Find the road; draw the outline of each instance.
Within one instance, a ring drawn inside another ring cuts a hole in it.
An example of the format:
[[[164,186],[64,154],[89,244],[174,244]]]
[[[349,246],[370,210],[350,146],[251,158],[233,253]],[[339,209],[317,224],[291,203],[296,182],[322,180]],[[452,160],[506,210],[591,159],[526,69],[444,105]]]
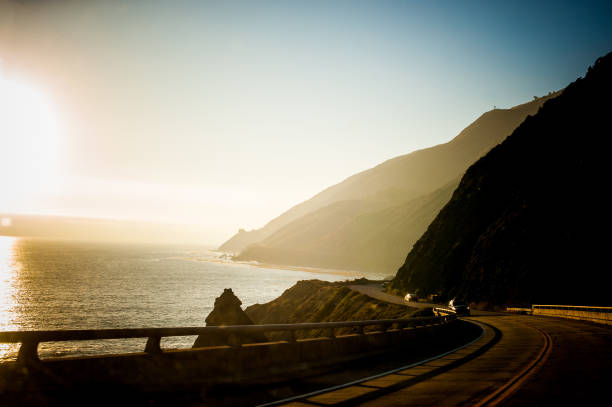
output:
[[[611,376],[610,369],[612,358],[612,328],[585,322],[552,318],[482,312],[465,319],[483,327],[483,335],[469,346],[438,358],[377,377],[355,382],[351,385],[332,388],[325,391],[289,398],[278,405],[299,406],[346,406],[350,405],[375,406],[510,406],[585,405],[608,399],[608,387]],[[373,286],[353,286],[359,291],[379,299],[395,303],[404,303],[400,297],[389,298]],[[382,373],[371,371],[370,375]]]
[[[353,290],[369,296],[376,299],[390,303],[420,308],[430,308],[436,306],[436,304],[427,303],[423,302],[407,302],[401,297],[386,293],[382,290],[382,286],[379,284],[363,284],[361,285],[349,285],[348,287]]]

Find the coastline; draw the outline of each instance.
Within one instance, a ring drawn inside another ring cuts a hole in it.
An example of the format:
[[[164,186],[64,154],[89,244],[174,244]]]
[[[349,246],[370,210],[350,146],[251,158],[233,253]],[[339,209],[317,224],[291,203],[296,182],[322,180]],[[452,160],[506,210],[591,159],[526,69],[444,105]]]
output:
[[[330,269],[312,267],[298,266],[291,266],[272,264],[235,261],[227,259],[217,258],[205,258],[203,259],[199,259],[199,261],[214,263],[244,265],[259,268],[263,268],[279,270],[284,270],[299,271],[316,274],[324,274],[341,276],[346,277],[353,277],[357,278],[362,277],[366,277],[364,273],[350,270]]]

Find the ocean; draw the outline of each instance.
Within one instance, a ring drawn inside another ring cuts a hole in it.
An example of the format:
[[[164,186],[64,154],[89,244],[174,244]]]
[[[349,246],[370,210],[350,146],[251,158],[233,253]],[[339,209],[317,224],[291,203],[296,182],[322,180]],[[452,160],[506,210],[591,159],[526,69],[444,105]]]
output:
[[[196,246],[147,245],[51,241],[0,236],[0,331],[25,330],[127,328],[205,326],[205,318],[213,308],[215,299],[226,288],[231,288],[241,301],[243,309],[252,304],[271,301],[299,280],[316,279],[334,281],[357,277],[323,272],[273,268],[223,261],[218,253]],[[141,352],[147,339],[124,340],[86,341],[40,343],[39,349],[40,358],[126,352]],[[189,348],[196,337],[173,337],[162,339],[162,348]],[[16,359],[19,344],[0,344],[0,362]]]

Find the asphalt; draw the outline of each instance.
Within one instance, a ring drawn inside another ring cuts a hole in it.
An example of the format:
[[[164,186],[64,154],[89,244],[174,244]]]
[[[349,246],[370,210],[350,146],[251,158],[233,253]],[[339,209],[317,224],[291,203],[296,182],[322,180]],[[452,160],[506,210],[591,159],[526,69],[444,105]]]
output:
[[[407,302],[401,297],[390,294],[383,291],[381,284],[364,284],[360,285],[350,285],[349,288],[353,290],[369,296],[376,299],[390,303],[412,307],[421,308],[433,307],[437,305],[435,304],[415,301]]]
[[[377,374],[376,378],[353,381],[350,385],[342,386],[342,382],[335,383],[330,389],[304,395],[294,395],[278,405],[298,406],[512,406],[588,405],[609,399],[610,368],[612,359],[612,327],[585,322],[535,316],[480,312],[474,312],[474,316],[463,319],[481,325],[484,335],[468,346],[446,355],[385,374],[375,369],[362,373],[364,378]],[[376,298],[398,304],[412,305],[424,303],[405,303],[401,297],[390,298],[376,286],[351,286],[356,290]]]
[[[609,403],[612,374],[612,327],[586,322],[543,317],[523,316],[518,318],[522,324],[539,329],[550,335],[552,342],[551,352],[545,363],[516,392],[504,405],[513,407],[526,406],[571,405],[575,406],[586,405],[605,404]]]

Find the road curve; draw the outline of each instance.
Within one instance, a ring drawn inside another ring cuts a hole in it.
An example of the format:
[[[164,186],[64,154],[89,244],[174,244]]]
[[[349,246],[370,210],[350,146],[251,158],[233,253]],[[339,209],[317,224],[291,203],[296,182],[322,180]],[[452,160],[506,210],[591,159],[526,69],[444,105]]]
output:
[[[425,308],[437,306],[435,304],[420,302],[407,302],[401,297],[390,294],[383,291],[381,284],[356,284],[354,285],[349,285],[348,287],[353,290],[382,301],[395,304],[402,305],[419,308]]]
[[[450,354],[377,377],[355,382],[347,386],[336,386],[326,391],[288,398],[278,405],[299,406],[346,406],[350,405],[377,406],[502,406],[584,405],[607,399],[612,357],[612,328],[585,322],[552,318],[517,315],[476,313],[478,315],[465,319],[483,326],[484,332],[482,337],[470,345]],[[389,294],[379,295],[374,288],[357,290],[382,300]],[[395,297],[394,303],[399,303],[400,297]]]

